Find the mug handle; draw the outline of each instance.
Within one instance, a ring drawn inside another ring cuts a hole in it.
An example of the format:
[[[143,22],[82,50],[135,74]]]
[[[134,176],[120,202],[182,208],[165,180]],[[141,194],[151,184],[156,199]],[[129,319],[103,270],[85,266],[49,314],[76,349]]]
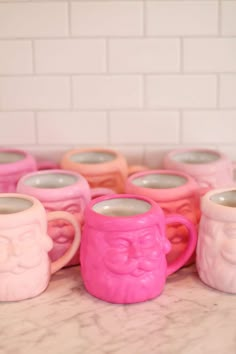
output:
[[[37,169],[40,170],[57,169],[59,169],[59,167],[57,163],[53,161],[47,160],[43,160],[41,161],[37,161]]]
[[[167,275],[170,275],[185,265],[185,264],[190,258],[194,252],[196,247],[197,241],[197,235],[196,228],[193,223],[184,217],[180,215],[169,215],[171,216],[166,216],[166,224],[179,223],[183,224],[188,229],[189,233],[189,241],[187,247],[183,252],[177,259],[167,266]]]
[[[145,171],[149,169],[147,166],[143,165],[132,165],[128,166],[128,176],[132,176],[130,175],[140,172]]]
[[[81,232],[77,221],[74,216],[67,212],[61,211],[56,211],[54,212],[49,212],[47,215],[48,222],[58,219],[62,219],[70,223],[73,227],[75,231],[75,233],[73,241],[70,247],[60,258],[55,261],[51,263],[51,274],[55,273],[63,267],[70,261],[77,251],[79,247],[81,238]]]
[[[113,190],[108,188],[102,188],[96,187],[98,188],[92,188],[91,191],[91,199],[94,199],[98,197],[117,193]]]

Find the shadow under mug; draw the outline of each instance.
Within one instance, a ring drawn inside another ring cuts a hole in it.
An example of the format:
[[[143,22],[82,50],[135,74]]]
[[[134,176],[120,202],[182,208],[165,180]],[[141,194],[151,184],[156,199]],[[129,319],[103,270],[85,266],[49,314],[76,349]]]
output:
[[[199,184],[201,188],[201,195],[203,195],[210,190],[214,188],[218,188],[229,187],[235,185],[234,176],[234,171],[236,168],[236,163],[231,161],[226,155],[221,152],[216,150],[206,149],[200,149],[192,148],[190,149],[179,149],[173,150],[166,154],[164,158],[164,168],[169,169],[176,170],[184,172],[194,177]]]
[[[102,300],[114,303],[134,303],[149,300],[159,295],[163,291],[167,276],[176,271],[185,264],[194,251],[197,239],[196,230],[193,224],[185,218],[179,215],[165,216],[161,208],[152,200],[143,196],[117,194],[96,199],[89,204],[85,211],[85,221],[81,243],[81,273],[85,287],[90,294]],[[176,260],[167,266],[166,255],[171,250],[171,245],[166,236],[166,224],[176,222],[184,224],[190,232],[188,246]]]
[[[38,295],[44,291],[48,285],[51,275],[63,267],[74,255],[80,244],[80,230],[74,217],[68,213],[64,212],[54,212],[47,214],[42,204],[36,198],[21,194],[13,193],[15,194],[8,193],[6,194],[0,194],[0,301],[16,301],[34,297]],[[47,232],[47,222],[57,219],[63,219],[71,223],[75,231],[75,236],[72,245],[62,257],[56,261],[51,263],[48,253],[52,248],[52,241]]]
[[[71,171],[59,170],[49,170],[47,171],[40,171],[31,173],[24,176],[19,180],[17,187],[17,192],[33,196],[39,200],[43,205],[47,212],[58,211],[65,211],[74,216],[79,226],[83,223],[84,215],[84,209],[91,199],[91,192],[87,181],[83,176]],[[52,261],[56,260],[60,257],[70,248],[74,238],[75,232],[72,226],[64,220],[58,220],[49,223],[48,232],[53,241],[53,247],[49,254]],[[79,248],[74,256],[66,266],[79,265]]]
[[[60,164],[63,169],[75,171],[83,175],[87,180],[92,190],[92,199],[103,195],[124,192],[124,188],[126,179],[130,174],[147,169],[145,166],[137,165],[128,166],[126,159],[122,154],[114,150],[98,148],[92,148],[88,149],[77,149],[68,151],[62,158]]]

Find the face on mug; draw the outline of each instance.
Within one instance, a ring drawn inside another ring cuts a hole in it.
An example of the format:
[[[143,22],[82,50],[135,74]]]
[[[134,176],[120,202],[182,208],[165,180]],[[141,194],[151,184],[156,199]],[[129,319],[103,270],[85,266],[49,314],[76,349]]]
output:
[[[115,173],[108,173],[98,176],[91,176],[87,177],[87,179],[91,188],[98,188],[96,187],[103,188],[107,188],[119,191],[120,189],[123,190],[124,183],[124,179],[118,171]]]

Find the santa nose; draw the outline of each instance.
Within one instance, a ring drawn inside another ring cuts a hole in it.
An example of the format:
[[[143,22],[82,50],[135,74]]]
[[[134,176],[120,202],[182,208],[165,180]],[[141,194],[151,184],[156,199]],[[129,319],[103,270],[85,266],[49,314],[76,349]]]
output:
[[[138,258],[142,256],[142,250],[139,244],[137,243],[133,243],[130,247],[130,252],[129,252],[131,257],[134,258]]]

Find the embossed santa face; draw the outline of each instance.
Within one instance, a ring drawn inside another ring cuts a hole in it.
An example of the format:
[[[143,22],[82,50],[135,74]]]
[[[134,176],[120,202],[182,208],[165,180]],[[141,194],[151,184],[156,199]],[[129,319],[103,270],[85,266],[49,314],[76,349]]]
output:
[[[124,187],[124,180],[120,173],[118,172],[114,173],[109,173],[98,176],[87,176],[87,179],[92,189],[93,188],[98,188],[96,187],[102,188],[106,188],[111,189],[118,192],[122,191]]]

